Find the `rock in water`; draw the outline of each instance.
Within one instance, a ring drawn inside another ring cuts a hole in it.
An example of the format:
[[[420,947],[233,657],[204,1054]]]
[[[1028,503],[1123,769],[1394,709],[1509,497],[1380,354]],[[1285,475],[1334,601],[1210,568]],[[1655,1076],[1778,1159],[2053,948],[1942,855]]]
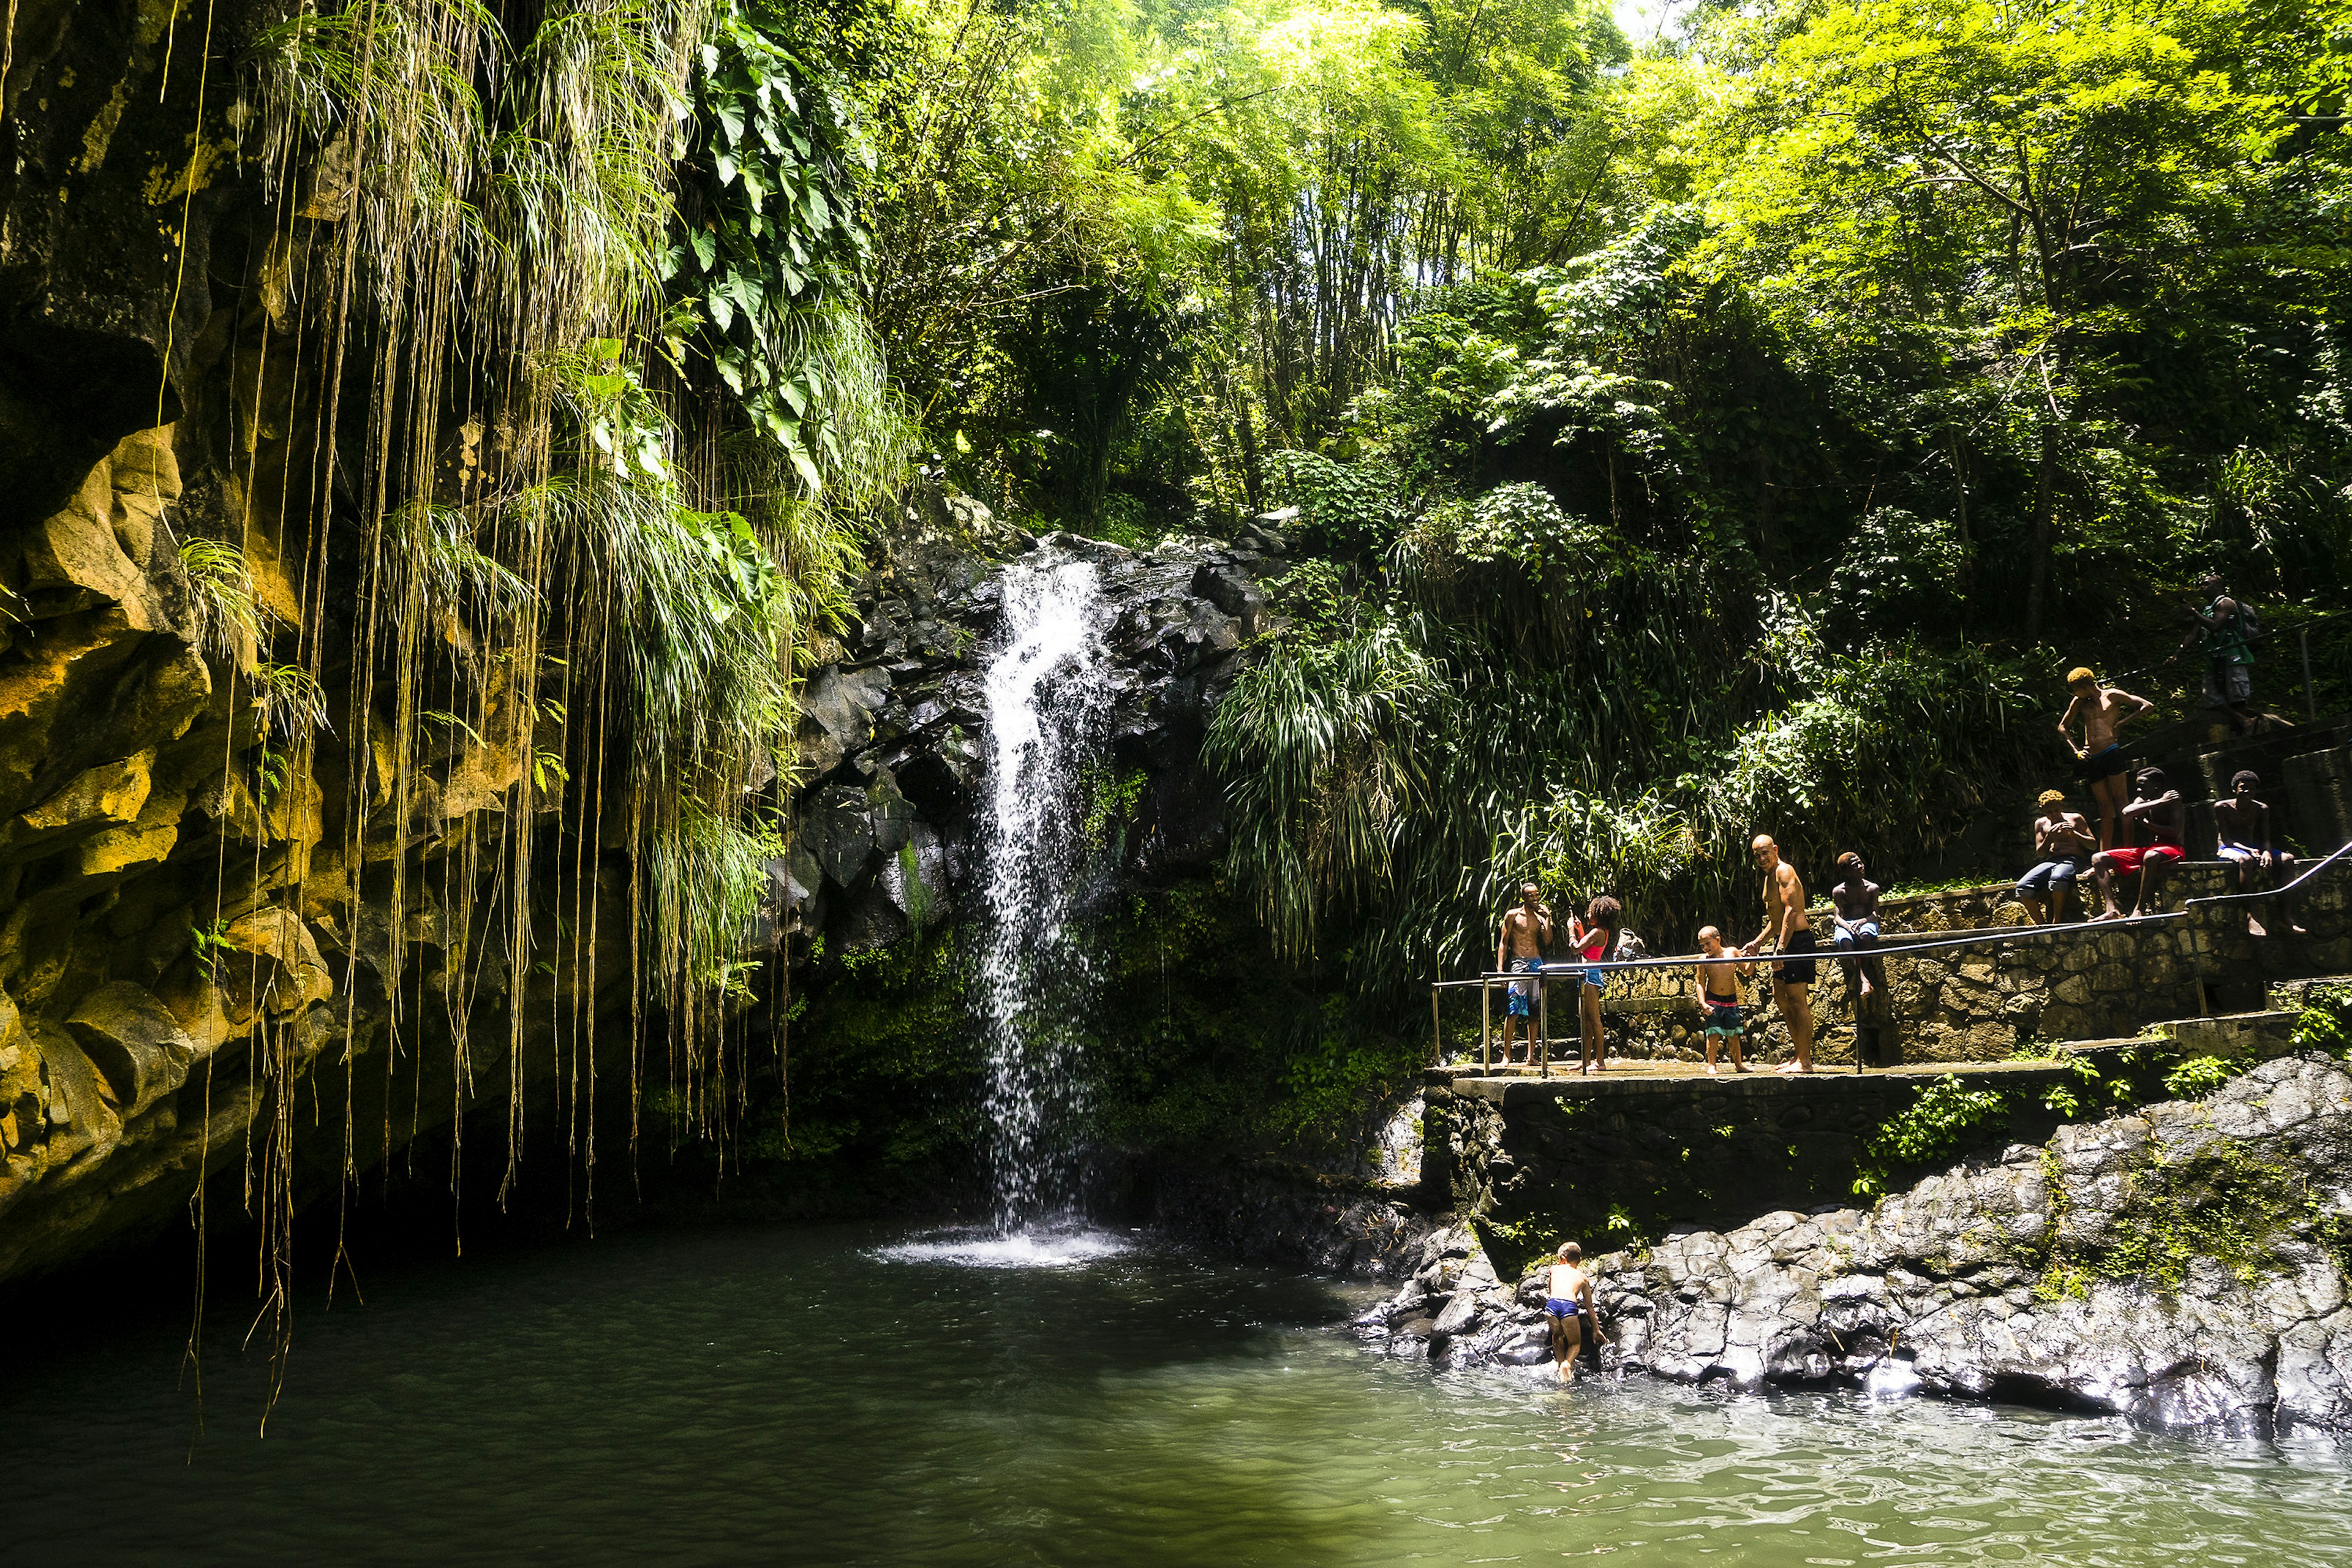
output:
[[[1869,1212],[1775,1213],[1726,1233],[1682,1232],[1644,1253],[1614,1253],[1595,1261],[1597,1305],[1620,1364],[1682,1381],[1727,1381],[1739,1386],[1835,1383],[2012,1399],[2123,1415],[2158,1425],[2264,1431],[2279,1425],[2352,1430],[2352,1310],[2346,1287],[2352,1246],[2352,1075],[2334,1059],[2310,1056],[2269,1061],[2201,1100],[2162,1103],[2106,1121],[2063,1127],[2046,1147],[2023,1146],[1928,1178]],[[1428,1268],[1364,1325],[1394,1337],[1449,1285],[1428,1349],[1442,1364],[1524,1363],[1537,1311],[1525,1285],[1516,1298]],[[1430,1239],[1428,1263],[1440,1263],[1445,1231]]]

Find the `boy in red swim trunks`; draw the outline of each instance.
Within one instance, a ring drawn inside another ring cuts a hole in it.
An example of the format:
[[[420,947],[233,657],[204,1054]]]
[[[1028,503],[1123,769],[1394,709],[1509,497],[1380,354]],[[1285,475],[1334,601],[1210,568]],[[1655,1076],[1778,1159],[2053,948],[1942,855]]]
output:
[[[2122,810],[2124,829],[2138,841],[2133,846],[2103,850],[2093,857],[2092,870],[2105,906],[2098,921],[2121,918],[2113,889],[2116,876],[2138,873],[2139,880],[2132,918],[2158,910],[2161,886],[2171,866],[2186,858],[2182,845],[2185,827],[2185,808],[2179,792],[2169,787],[2160,769],[2147,768],[2137,775],[2135,799]]]

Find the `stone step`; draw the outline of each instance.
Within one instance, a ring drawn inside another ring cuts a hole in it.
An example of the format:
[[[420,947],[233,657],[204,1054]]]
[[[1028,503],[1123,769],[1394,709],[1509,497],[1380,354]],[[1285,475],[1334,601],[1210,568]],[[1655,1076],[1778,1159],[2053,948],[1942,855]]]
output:
[[[2151,1035],[2062,1041],[2052,1047],[2051,1059],[2059,1059],[2070,1057],[2119,1055],[2128,1050],[2144,1049],[2155,1042]]]
[[[2255,1011],[2153,1022],[2136,1037],[2063,1041],[2053,1047],[2052,1057],[2105,1056],[2158,1048],[2182,1058],[2209,1056],[2235,1059],[2264,1060],[2288,1053],[2302,1011],[2300,1004]],[[2273,1000],[2279,1000],[2289,985],[2273,989]]]
[[[2183,1057],[2210,1056],[2219,1058],[2265,1060],[2287,1054],[2292,1048],[2292,1038],[2301,1016],[2300,1008],[2268,1010],[2163,1022],[2149,1026],[2149,1033],[2168,1037]]]
[[[2352,975],[2331,975],[2275,982],[2270,988],[2268,999],[2273,1006],[2300,1011],[2305,1007],[2316,1005],[2313,993],[2323,991],[2352,991]]]

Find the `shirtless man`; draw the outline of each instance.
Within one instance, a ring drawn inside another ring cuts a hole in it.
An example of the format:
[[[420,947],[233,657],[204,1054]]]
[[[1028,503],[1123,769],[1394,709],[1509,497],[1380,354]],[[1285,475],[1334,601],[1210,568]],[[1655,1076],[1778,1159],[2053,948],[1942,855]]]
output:
[[[2102,850],[2093,858],[2092,869],[2105,908],[2095,921],[2121,918],[2114,893],[2114,879],[2118,875],[2140,874],[2132,918],[2158,910],[2160,889],[2170,866],[2184,859],[2185,806],[2178,791],[2169,787],[2161,770],[2153,767],[2143,770],[2136,779],[2136,798],[2123,809],[2124,823],[2142,841],[2137,845]]]
[[[1759,833],[1751,843],[1751,857],[1768,879],[1763,894],[1767,918],[1757,937],[1740,950],[1741,957],[1756,957],[1767,939],[1774,941],[1780,956],[1771,967],[1774,999],[1789,1026],[1796,1059],[1779,1069],[1784,1073],[1811,1073],[1812,1022],[1809,1009],[1808,989],[1817,977],[1816,942],[1806,911],[1806,891],[1796,868],[1782,858],[1772,837]]]
[[[1596,1350],[1607,1342],[1600,1331],[1593,1308],[1593,1289],[1591,1279],[1580,1268],[1581,1249],[1576,1242],[1563,1242],[1557,1250],[1556,1260],[1549,1268],[1546,1311],[1559,1380],[1564,1384],[1574,1380],[1576,1360],[1581,1350],[1586,1330],[1589,1326]]]
[[[1866,878],[1866,864],[1857,852],[1848,851],[1839,856],[1834,864],[1840,879],[1830,891],[1834,911],[1832,945],[1843,954],[1841,959],[1850,992],[1858,988],[1855,1015],[1858,1024],[1877,996],[1884,979],[1881,961],[1862,955],[1856,951],[1877,947],[1880,936],[1878,904],[1882,888]]]
[[[2015,884],[2020,898],[2036,924],[2063,921],[2067,900],[2085,861],[2096,851],[2097,842],[2085,817],[2066,808],[2064,794],[2055,789],[2043,791],[2037,802],[2039,813],[2033,829],[2037,864]]]
[[[2240,893],[2253,892],[2258,873],[2276,870],[2291,881],[2297,863],[2294,854],[2273,848],[2270,807],[2252,793],[2262,787],[2259,776],[2252,771],[2241,771],[2232,776],[2231,796],[2213,802],[2219,858],[2236,866]],[[2294,920],[2294,895],[2282,893],[2272,900],[2275,918],[2284,921],[2287,933],[2299,936],[2307,933]],[[2247,922],[2248,934],[2260,937],[2269,934],[2250,911]]]
[[[2099,820],[2097,848],[2105,849],[2114,846],[2121,807],[2125,803],[2127,763],[2117,738],[2121,725],[2152,711],[2155,704],[2117,689],[2100,686],[2090,669],[2077,667],[2066,678],[2074,697],[2058,726],[2060,734],[2078,759],[2077,776],[2084,782]],[[2077,746],[2071,729],[2080,718],[2084,741]]]
[[[1505,915],[1499,932],[1495,971],[1534,973],[1542,963],[1543,950],[1552,937],[1552,913],[1540,899],[1538,885],[1530,881],[1522,885],[1520,904]],[[1517,1020],[1526,1020],[1529,1063],[1535,1060],[1538,1027],[1535,991],[1537,981],[1514,981],[1508,985],[1506,1015],[1503,1025],[1502,1059],[1505,1066],[1511,1063],[1514,1032]]]
[[[1729,1043],[1734,1073],[1747,1073],[1743,1059],[1744,1030],[1738,980],[1752,972],[1753,964],[1739,962],[1725,949],[1718,929],[1708,925],[1696,933],[1702,952],[1711,961],[1694,966],[1694,991],[1705,1021],[1703,1032],[1708,1075],[1717,1074],[1717,1057],[1719,1040]]]

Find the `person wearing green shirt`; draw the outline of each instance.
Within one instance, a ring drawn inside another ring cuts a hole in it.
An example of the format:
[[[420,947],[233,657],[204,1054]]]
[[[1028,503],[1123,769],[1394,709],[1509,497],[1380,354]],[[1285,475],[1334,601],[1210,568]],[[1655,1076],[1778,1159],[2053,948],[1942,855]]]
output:
[[[2200,609],[2193,600],[2189,608],[2198,624],[2166,662],[2170,663],[2202,637],[2206,641],[2205,706],[2220,710],[2227,716],[2233,733],[2250,733],[2255,727],[2254,718],[2244,710],[2250,701],[2253,658],[2248,616],[2243,606],[2228,594],[2225,580],[2217,574],[2209,574],[2200,581],[2198,597],[2209,602]]]

